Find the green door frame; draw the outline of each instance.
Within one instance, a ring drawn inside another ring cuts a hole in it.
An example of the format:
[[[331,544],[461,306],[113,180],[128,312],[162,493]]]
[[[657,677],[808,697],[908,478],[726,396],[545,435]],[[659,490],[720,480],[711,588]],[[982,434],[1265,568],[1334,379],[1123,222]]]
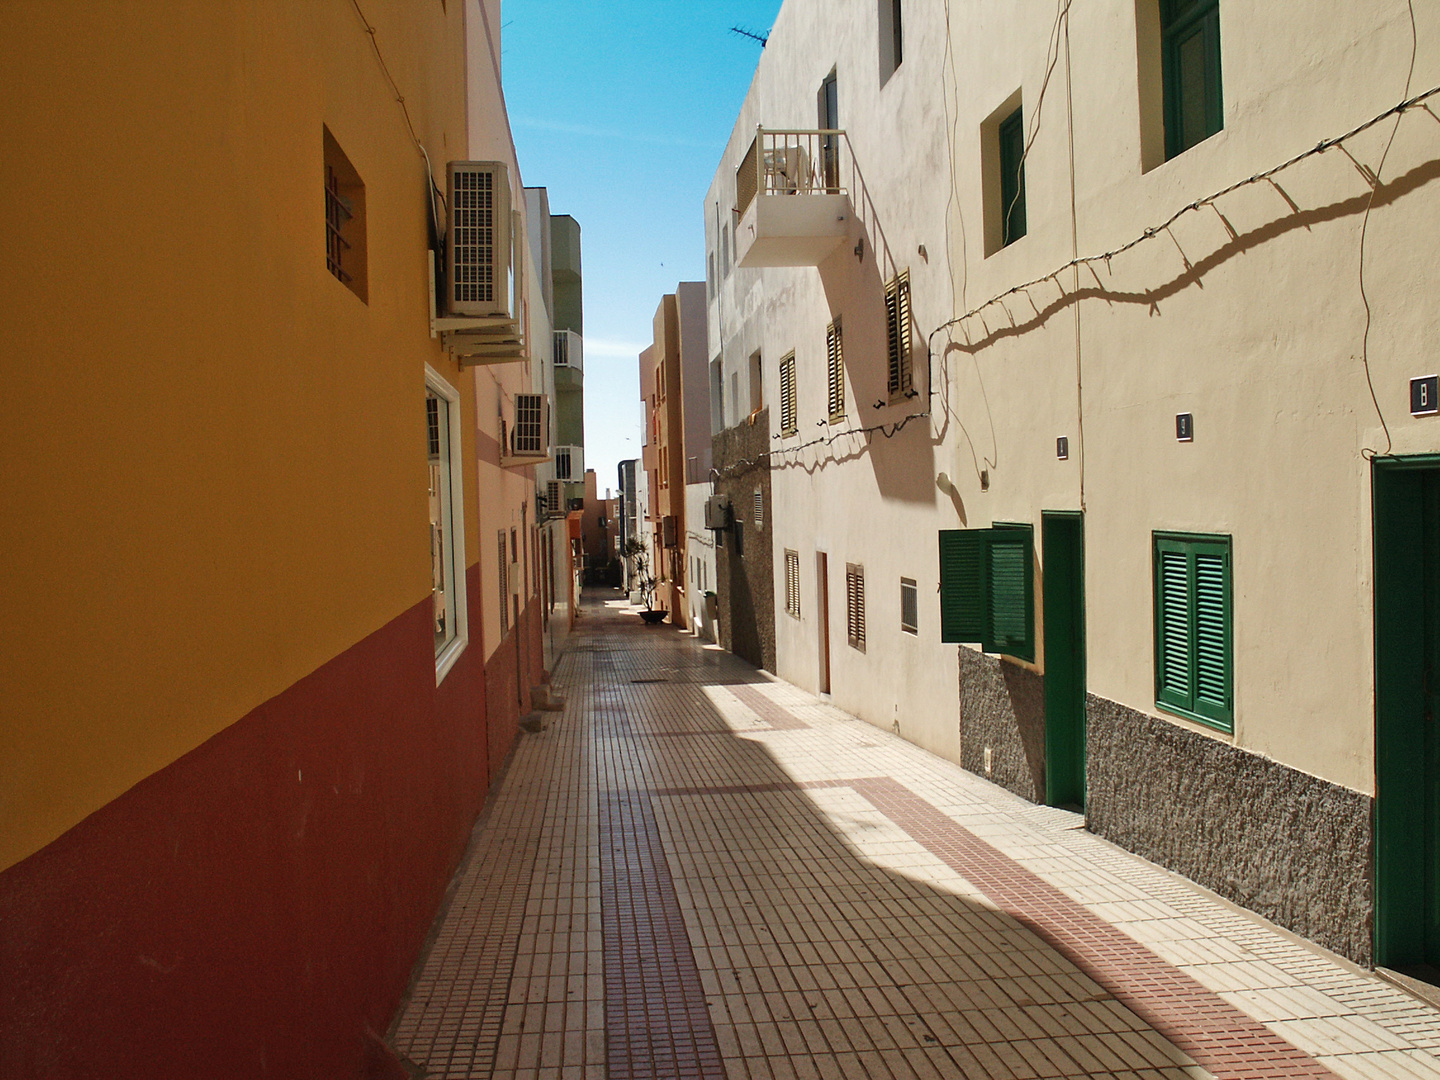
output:
[[[1425,592],[1426,558],[1424,502],[1427,474],[1440,478],[1440,455],[1406,458],[1377,458],[1372,461],[1374,613],[1375,752],[1374,871],[1375,878],[1374,959],[1378,965],[1399,969],[1428,963],[1426,954],[1436,896],[1427,896],[1426,835],[1434,832],[1428,807],[1425,663],[1426,644],[1425,605],[1415,600]]]
[[[1083,514],[1071,511],[1043,511],[1042,516],[1042,575],[1044,654],[1046,803],[1057,806],[1084,806],[1086,794],[1086,676]]]

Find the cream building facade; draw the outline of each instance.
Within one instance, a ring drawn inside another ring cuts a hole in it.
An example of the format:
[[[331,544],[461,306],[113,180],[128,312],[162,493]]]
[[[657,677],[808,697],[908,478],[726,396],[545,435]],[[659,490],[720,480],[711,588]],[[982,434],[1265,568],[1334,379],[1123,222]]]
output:
[[[838,5],[786,0],[705,204],[718,368],[711,384],[729,428],[753,375],[769,408],[777,673],[1035,800],[1084,807],[1088,826],[1362,963],[1434,964],[1440,935],[1425,919],[1440,892],[1426,792],[1440,775],[1424,697],[1440,601],[1435,421],[1430,228],[1440,167],[1440,128],[1424,97],[1440,80],[1440,25],[1400,1],[1334,5],[1144,0],[991,6],[866,0]]]

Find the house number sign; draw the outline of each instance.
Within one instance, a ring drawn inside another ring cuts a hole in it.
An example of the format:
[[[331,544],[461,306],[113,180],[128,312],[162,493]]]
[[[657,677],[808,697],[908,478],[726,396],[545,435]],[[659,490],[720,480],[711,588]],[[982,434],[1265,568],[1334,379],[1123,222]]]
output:
[[[1440,412],[1440,374],[1410,380],[1410,412],[1416,416],[1434,415]]]

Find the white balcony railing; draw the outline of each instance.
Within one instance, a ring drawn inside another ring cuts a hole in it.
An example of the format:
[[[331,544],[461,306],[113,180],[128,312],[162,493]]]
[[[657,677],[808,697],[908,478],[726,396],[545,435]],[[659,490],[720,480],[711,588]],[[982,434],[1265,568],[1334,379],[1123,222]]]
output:
[[[768,130],[761,127],[736,172],[737,264],[746,267],[819,265],[846,239],[852,214],[848,180],[853,169],[844,130]]]
[[[554,367],[580,372],[583,371],[583,340],[580,334],[567,330],[554,332]]]

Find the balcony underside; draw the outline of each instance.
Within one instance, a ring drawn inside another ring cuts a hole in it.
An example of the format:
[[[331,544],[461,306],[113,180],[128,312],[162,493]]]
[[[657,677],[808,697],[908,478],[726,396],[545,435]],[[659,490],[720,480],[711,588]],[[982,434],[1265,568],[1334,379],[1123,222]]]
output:
[[[852,211],[848,194],[814,193],[757,194],[751,201],[737,227],[737,265],[746,268],[820,265],[847,239]]]

